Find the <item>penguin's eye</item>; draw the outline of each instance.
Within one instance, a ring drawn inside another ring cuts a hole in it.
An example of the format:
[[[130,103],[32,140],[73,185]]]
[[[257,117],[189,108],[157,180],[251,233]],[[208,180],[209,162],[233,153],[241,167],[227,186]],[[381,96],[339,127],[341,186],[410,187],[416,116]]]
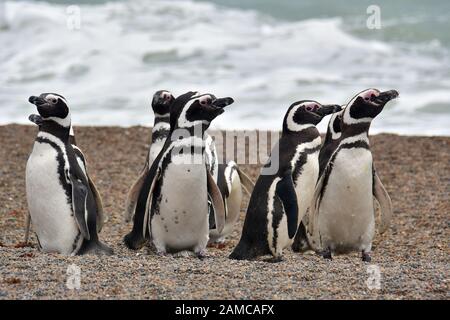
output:
[[[306,110],[308,111],[312,111],[314,109],[310,106],[306,106]]]
[[[57,103],[57,99],[53,98],[52,97],[51,101],[54,105],[55,104]]]
[[[203,98],[205,99],[200,100],[200,104],[203,106],[206,106],[211,104],[212,103],[212,99],[209,97],[207,98]]]

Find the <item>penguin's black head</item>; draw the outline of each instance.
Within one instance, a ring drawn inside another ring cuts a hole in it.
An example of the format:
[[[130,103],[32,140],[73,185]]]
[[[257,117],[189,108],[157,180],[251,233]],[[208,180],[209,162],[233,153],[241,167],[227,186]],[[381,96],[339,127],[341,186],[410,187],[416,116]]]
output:
[[[153,95],[152,102],[152,108],[155,114],[155,116],[165,116],[170,114],[170,109],[172,105],[175,100],[175,97],[169,91],[165,90],[159,90]]]
[[[347,105],[343,117],[343,122],[348,125],[358,123],[370,123],[383,109],[387,102],[398,97],[399,93],[395,90],[391,90],[382,92],[377,89],[368,89],[358,93]]]
[[[56,122],[61,125],[65,127],[70,127],[70,117],[69,110],[66,99],[62,96],[58,94],[52,93],[43,93],[39,96],[30,96],[28,100],[37,107],[40,117],[36,115],[30,115],[29,120],[39,125],[44,121],[49,120]]]
[[[194,93],[186,103],[182,107],[177,120],[177,126],[180,128],[184,128],[193,127],[198,124],[201,124],[204,128],[208,128],[213,119],[224,112],[224,108],[235,101],[230,97],[222,98],[217,98],[211,94],[202,94]],[[172,111],[171,113],[171,119],[172,117]]]
[[[323,105],[316,101],[310,100],[302,100],[294,103],[290,106],[285,116],[283,126],[283,131],[290,131],[297,132],[307,128],[313,126],[317,125],[325,116],[341,110],[341,105]]]

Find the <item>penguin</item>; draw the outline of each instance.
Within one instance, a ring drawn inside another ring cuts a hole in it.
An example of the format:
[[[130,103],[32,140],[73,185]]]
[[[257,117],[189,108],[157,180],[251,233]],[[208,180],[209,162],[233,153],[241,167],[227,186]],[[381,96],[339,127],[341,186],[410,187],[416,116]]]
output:
[[[214,221],[214,211],[210,202],[210,243],[222,243],[227,235],[232,231],[232,227],[239,217],[240,209],[242,198],[241,181],[245,191],[250,195],[254,185],[250,178],[242,172],[234,161],[230,161],[227,165],[219,164],[216,147],[213,138],[205,131],[205,145],[206,161],[207,167],[216,183],[218,183],[218,175],[225,181],[225,175],[233,180],[226,183],[220,184],[219,189],[221,192],[225,207],[226,217],[225,232],[222,234],[218,234]],[[153,161],[161,150],[164,143],[169,135],[170,129],[170,107],[175,99],[169,91],[165,90],[161,90],[156,92],[151,103],[155,114],[155,123],[153,128],[152,137],[157,137],[157,139],[152,139],[150,150],[144,168],[141,172],[139,179],[133,185],[128,194],[126,206],[125,221],[129,222],[135,209],[137,199],[143,180]],[[230,208],[226,207],[229,202]],[[226,201],[229,197],[231,201]]]
[[[209,239],[208,197],[214,207],[215,217],[218,231],[223,232],[225,215],[220,192],[207,166],[205,152],[205,132],[213,119],[224,112],[224,108],[235,101],[231,98],[217,98],[211,94],[200,94],[196,92],[189,92],[176,98],[170,112],[170,133],[160,153],[153,163],[145,179],[137,202],[134,219],[133,230],[125,236],[124,241],[128,248],[140,248],[148,233],[159,255],[169,252],[192,251],[201,259],[205,254],[205,249]]]
[[[319,155],[319,176],[321,175],[329,160],[332,154],[337,147],[339,143],[339,139],[341,135],[341,131],[340,124],[341,118],[345,104],[340,111],[332,114],[328,123],[326,135],[323,143],[320,150]],[[312,249],[308,242],[306,231],[305,223],[304,219],[305,219],[307,215],[305,215],[303,220],[301,221],[295,237],[294,241],[292,245],[292,250],[295,252],[304,252]]]
[[[93,193],[97,206],[97,232],[100,233],[104,224],[105,219],[102,200],[99,192],[93,180],[88,173],[87,168],[86,160],[84,155],[80,148],[77,146],[74,131],[72,124],[71,124],[69,132],[69,143],[72,145],[78,164],[83,171],[83,173],[87,176],[90,187],[92,189]],[[25,221],[26,227],[24,243],[27,244],[29,239],[29,235],[31,226],[31,218],[29,212],[28,213]],[[29,120],[35,124],[39,127],[44,123],[43,118],[39,115],[33,114],[29,116]]]
[[[341,254],[356,251],[361,252],[361,259],[366,262],[372,261],[370,255],[375,226],[375,211],[373,197],[377,199],[380,206],[382,225],[379,229],[386,230],[392,215],[392,206],[390,198],[375,170],[369,144],[368,132],[372,121],[383,109],[387,102],[398,97],[398,92],[394,90],[382,92],[376,89],[367,89],[356,95],[347,105],[342,113],[340,122],[341,132],[338,146],[331,156],[317,183],[307,220],[307,233],[308,241],[314,250],[327,259],[332,259],[332,253]]]
[[[31,96],[28,101],[37,107],[39,115],[31,116],[30,120],[38,124],[39,130],[26,166],[26,192],[29,212],[34,230],[37,236],[39,247],[43,252],[55,252],[68,255],[91,254],[113,254],[113,250],[101,242],[98,237],[99,222],[103,211],[100,198],[87,175],[84,156],[80,153],[85,167],[79,165],[80,154],[79,156],[70,142],[75,142],[69,136],[71,125],[70,111],[66,100],[63,96],[53,93],[44,93],[39,96]]]
[[[324,116],[341,110],[340,105],[323,105],[318,102],[310,100],[302,100],[294,103],[289,107],[284,117],[282,134],[268,161],[264,166],[253,190],[248,207],[241,237],[238,244],[230,255],[230,259],[249,260],[262,255],[272,254],[271,262],[281,261],[283,249],[291,245],[293,241],[299,224],[308,207],[313,194],[319,171],[318,156],[321,143],[321,138],[316,126]],[[276,172],[268,172],[271,167],[277,168]]]
[[[153,96],[151,104],[154,115],[154,124],[152,130],[151,142],[144,165],[139,176],[130,189],[128,193],[125,208],[125,223],[130,221],[135,210],[137,199],[143,183],[145,176],[148,172],[154,160],[161,150],[169,134],[170,128],[170,108],[176,98],[167,90],[158,90]]]
[[[218,164],[218,171],[217,184],[221,193],[222,199],[224,203],[225,215],[225,225],[223,230],[220,234],[216,227],[214,219],[214,212],[210,210],[210,238],[209,245],[216,245],[220,248],[225,241],[226,237],[232,232],[234,226],[238,220],[241,208],[242,198],[242,188],[250,196],[254,187],[254,183],[239,167],[234,161],[229,161],[227,164]]]

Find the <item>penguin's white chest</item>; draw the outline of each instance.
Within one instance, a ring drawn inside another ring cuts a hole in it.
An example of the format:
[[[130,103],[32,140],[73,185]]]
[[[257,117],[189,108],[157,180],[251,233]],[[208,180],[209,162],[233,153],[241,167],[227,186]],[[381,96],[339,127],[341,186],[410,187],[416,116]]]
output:
[[[311,203],[319,173],[318,152],[307,155],[306,163],[302,166],[302,170],[294,182],[296,187],[295,188],[297,196],[298,208],[298,222],[299,224]]]
[[[209,227],[207,197],[207,181],[205,164],[181,164],[169,163],[161,180],[161,194],[159,214],[153,216],[151,224],[152,237],[155,243],[163,244],[167,249],[176,250],[194,250],[200,243],[206,245],[208,239]]]
[[[38,237],[42,250],[49,252],[57,252],[65,254],[70,254],[75,250],[82,240],[79,236],[79,231],[73,216],[71,205],[71,199],[67,197],[64,189],[60,181],[60,176],[58,170],[57,152],[53,147],[46,143],[35,142],[33,150],[28,160],[26,170],[26,189],[28,205],[34,229]],[[81,239],[75,241],[77,237]]]
[[[333,166],[319,209],[319,228],[322,239],[332,250],[345,252],[353,250],[362,250],[370,246],[373,237],[374,229],[374,213],[372,187],[372,181],[373,177],[372,168],[372,157],[371,152],[366,149],[360,148],[353,148],[351,149],[341,149],[335,160]]]

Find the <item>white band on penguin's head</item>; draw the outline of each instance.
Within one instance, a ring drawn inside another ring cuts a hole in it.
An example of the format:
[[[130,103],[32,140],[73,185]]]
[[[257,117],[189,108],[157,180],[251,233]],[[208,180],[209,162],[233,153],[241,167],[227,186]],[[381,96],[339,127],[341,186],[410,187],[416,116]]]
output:
[[[48,120],[50,120],[58,124],[63,127],[68,128],[72,127],[71,126],[71,119],[70,110],[67,103],[66,99],[59,95],[51,94],[52,93],[45,95],[45,100],[49,103],[54,103],[60,100],[65,104],[65,108],[67,108],[67,114],[64,118],[53,116],[47,117],[43,117],[43,119]]]
[[[311,127],[314,127],[314,124],[307,123],[303,124],[298,124],[300,123],[295,122],[294,117],[297,111],[300,107],[310,105],[308,104],[314,105],[317,103],[313,102],[304,102],[293,107],[289,113],[287,119],[286,118],[286,123],[288,130],[295,132],[298,132],[307,129]]]
[[[63,101],[66,105],[67,106],[68,104],[66,100],[66,99],[61,96],[53,94],[47,94],[45,98],[47,101],[50,100],[57,100],[59,99]]]
[[[343,116],[343,122],[346,124],[368,123],[369,123],[374,119],[370,117],[361,118],[357,119],[351,117],[350,113],[351,107],[354,103],[358,97],[360,97],[364,99],[369,98],[374,94],[377,96],[381,93],[376,89],[368,89],[361,92],[354,97],[347,105],[344,111]]]
[[[195,92],[191,99],[189,100],[183,108],[181,113],[178,119],[178,127],[181,128],[186,128],[193,127],[193,126],[201,124],[208,125],[210,124],[210,122],[206,120],[201,120],[189,121],[187,118],[187,112],[194,102],[199,100],[199,98],[203,96],[198,93],[200,92]]]
[[[335,121],[340,121],[338,118],[341,116],[344,111],[342,111],[332,114],[331,118],[329,122],[328,129],[331,134],[333,140],[336,140],[340,138],[342,133],[340,132],[336,132],[334,126]],[[345,107],[346,106],[342,106],[343,110]]]

